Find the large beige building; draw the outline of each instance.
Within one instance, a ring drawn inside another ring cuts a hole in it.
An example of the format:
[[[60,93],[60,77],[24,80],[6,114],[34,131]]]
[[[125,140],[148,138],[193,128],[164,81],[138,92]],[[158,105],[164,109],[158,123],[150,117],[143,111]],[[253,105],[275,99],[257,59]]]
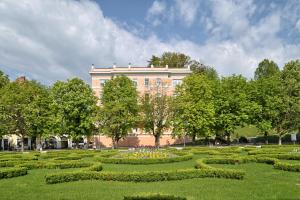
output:
[[[92,65],[90,73],[92,81],[92,88],[95,93],[97,97],[101,98],[103,86],[104,86],[105,82],[109,80],[113,77],[124,75],[131,79],[135,84],[137,88],[139,95],[144,95],[150,92],[159,86],[163,87],[165,93],[169,95],[173,95],[176,85],[180,84],[183,78],[192,73],[189,67],[183,68],[168,68],[168,66],[162,67],[134,67],[130,65],[127,67],[118,67],[116,66],[99,68]],[[144,132],[138,129],[134,129],[125,139],[120,142],[119,146],[154,146],[154,137],[151,135]],[[180,140],[172,137],[170,133],[165,133],[161,139],[161,145],[168,145],[181,142]],[[112,145],[111,139],[105,136],[96,136],[95,139],[95,143],[98,145],[107,147]]]

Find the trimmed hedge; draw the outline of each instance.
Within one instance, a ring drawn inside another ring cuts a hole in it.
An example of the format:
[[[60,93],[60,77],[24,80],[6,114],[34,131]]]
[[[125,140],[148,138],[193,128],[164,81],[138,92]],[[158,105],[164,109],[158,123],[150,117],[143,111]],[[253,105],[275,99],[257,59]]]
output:
[[[49,169],[53,169],[57,168],[61,169],[74,168],[80,168],[89,167],[93,165],[94,164],[89,162],[73,161],[69,161],[65,162],[56,162],[58,163],[52,162],[28,162],[17,165],[21,167],[25,167],[28,169],[39,169],[44,168]]]
[[[9,178],[15,177],[22,176],[27,174],[27,169],[23,167],[17,167],[13,168],[10,168],[0,169],[0,179]]]
[[[103,163],[120,164],[134,164],[139,165],[139,164],[143,165],[148,164],[154,164],[167,163],[176,162],[185,161],[189,160],[193,158],[193,154],[190,153],[186,154],[179,155],[179,153],[174,153],[178,155],[177,157],[163,158],[156,158],[138,159],[134,159],[118,158],[114,158],[100,157],[97,159]]]
[[[74,181],[85,180],[98,180],[111,181],[134,182],[151,182],[162,181],[179,180],[197,178],[202,178],[206,177],[217,178],[240,179],[243,179],[245,173],[240,171],[234,170],[212,169],[205,169],[201,170],[195,169],[185,169],[183,170],[164,171],[142,172],[91,172],[84,171],[72,172],[67,172],[54,174],[50,175],[46,175],[46,183],[51,184]]]
[[[276,163],[275,161],[274,168],[277,169],[283,170],[285,171],[300,172],[300,164],[294,164],[278,161]]]
[[[151,194],[149,195],[145,195],[129,196],[124,196],[123,200],[186,200],[188,199],[184,197],[180,197],[172,195],[156,194]]]

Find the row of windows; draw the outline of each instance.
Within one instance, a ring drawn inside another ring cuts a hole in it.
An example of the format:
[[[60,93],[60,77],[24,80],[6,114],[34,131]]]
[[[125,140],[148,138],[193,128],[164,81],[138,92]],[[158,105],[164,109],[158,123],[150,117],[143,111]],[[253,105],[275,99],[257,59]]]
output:
[[[175,87],[180,84],[181,84],[182,80],[178,79],[173,79],[172,82],[172,86]],[[150,83],[150,82],[149,78],[145,78],[144,81],[144,85],[145,87],[149,87]],[[102,88],[109,79],[100,79],[100,86],[101,84]],[[159,86],[162,84],[162,80],[159,78],[157,78],[156,81],[156,85]],[[138,84],[138,83],[137,79],[132,79],[132,82],[133,80],[135,86],[139,85]]]

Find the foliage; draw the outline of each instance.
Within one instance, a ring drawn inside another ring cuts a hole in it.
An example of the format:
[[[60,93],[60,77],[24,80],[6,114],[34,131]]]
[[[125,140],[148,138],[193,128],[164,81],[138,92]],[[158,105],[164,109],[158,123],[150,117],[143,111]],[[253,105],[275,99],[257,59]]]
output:
[[[199,74],[192,74],[184,79],[182,84],[176,88],[175,94],[176,94],[174,101],[174,113],[172,123],[173,121],[173,132],[177,135],[188,135],[193,138],[194,143],[197,136],[209,137],[212,133],[212,129],[214,125],[215,121],[215,109],[213,103],[213,94],[212,85],[210,81],[203,75]]]
[[[286,171],[300,172],[300,164],[293,164],[279,161],[277,162],[275,162],[274,167],[276,169],[278,169]]]
[[[160,145],[160,138],[163,133],[170,128],[170,124],[172,113],[171,104],[172,98],[166,93],[165,88],[165,83],[160,84],[162,85],[155,85],[151,91],[151,92],[147,94],[141,98],[141,119],[142,117],[141,123],[146,132],[148,132],[152,134],[155,138],[155,146],[158,148]]]
[[[15,134],[21,137],[21,150],[24,151],[24,146],[23,141],[25,136],[40,136],[48,133],[49,129],[50,114],[49,109],[49,96],[48,89],[40,84],[34,81],[29,81],[26,80],[22,81],[17,81],[9,83],[1,90],[2,94],[0,98],[0,121],[1,119],[0,129],[3,133],[8,134]]]
[[[136,126],[138,117],[138,105],[137,101],[138,95],[135,87],[132,81],[128,78],[124,76],[119,76],[108,81],[105,85],[103,89],[103,94],[101,100],[102,105],[99,114],[98,113],[100,127],[102,132],[106,135],[112,138],[114,148],[117,147],[119,140],[123,138]]]
[[[278,75],[280,72],[279,68],[275,62],[271,60],[265,59],[264,60],[260,62],[256,70],[255,69],[254,79],[257,80],[264,78],[266,78]]]
[[[193,154],[189,153],[179,154],[174,153],[172,156],[168,155],[166,155],[163,157],[156,157],[158,156],[153,157],[153,155],[151,156],[148,154],[145,155],[149,157],[139,157],[142,155],[138,155],[138,157],[131,157],[133,156],[127,157],[123,158],[125,157],[120,158],[115,156],[113,157],[99,157],[98,160],[104,163],[123,164],[145,165],[150,164],[170,163],[175,162],[179,162],[189,160],[193,158]],[[169,157],[164,157],[167,156]]]
[[[148,62],[148,66],[154,65],[152,66],[157,67],[164,66],[168,65],[168,67],[173,68],[181,68],[186,67],[186,66],[191,64],[191,58],[188,56],[184,54],[175,52],[165,52],[159,57],[153,55],[149,61]]]
[[[216,87],[214,95],[214,101],[216,112],[215,111],[216,117],[215,130],[217,131],[217,135],[219,134],[223,135],[227,137],[228,143],[230,143],[230,137],[234,132],[237,127],[242,127],[252,122],[254,117],[256,117],[256,113],[260,111],[259,105],[253,100],[249,94],[249,84],[245,77],[233,75],[228,77],[222,78],[219,83]]]
[[[72,137],[74,141],[76,141],[83,136],[87,136],[91,134],[95,128],[94,121],[95,123],[95,116],[97,108],[96,104],[97,100],[92,91],[89,85],[85,83],[80,79],[74,78],[64,82],[59,81],[55,83],[51,91],[51,100],[52,98],[51,109],[54,115],[53,120],[53,132],[61,135],[66,134]]]
[[[14,167],[16,168],[12,168],[0,169],[0,179],[9,178],[10,178],[26,175],[27,173],[27,169],[23,167]]]
[[[0,70],[0,90],[2,88],[9,83],[9,79],[7,75],[5,74]]]

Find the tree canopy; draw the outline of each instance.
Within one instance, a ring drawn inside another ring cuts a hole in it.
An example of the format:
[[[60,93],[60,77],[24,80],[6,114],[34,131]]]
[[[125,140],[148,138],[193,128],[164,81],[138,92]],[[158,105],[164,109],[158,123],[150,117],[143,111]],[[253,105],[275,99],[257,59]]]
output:
[[[89,85],[88,85],[78,78],[74,78],[65,82],[57,81],[53,86],[51,93],[51,109],[54,115],[53,120],[53,132],[61,135],[65,134],[70,136],[78,143],[79,138],[83,136],[91,135],[95,127],[95,118],[97,107],[97,99]]]
[[[103,92],[101,100],[101,106],[100,111],[98,114],[100,126],[100,130],[106,135],[112,138],[114,148],[117,147],[119,140],[123,138],[136,126],[138,118],[138,104],[137,100],[138,98],[138,94],[135,87],[133,82],[128,78],[124,76],[119,76],[110,80],[104,85]]]

